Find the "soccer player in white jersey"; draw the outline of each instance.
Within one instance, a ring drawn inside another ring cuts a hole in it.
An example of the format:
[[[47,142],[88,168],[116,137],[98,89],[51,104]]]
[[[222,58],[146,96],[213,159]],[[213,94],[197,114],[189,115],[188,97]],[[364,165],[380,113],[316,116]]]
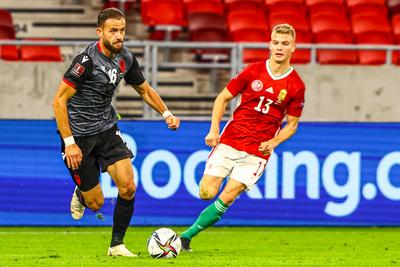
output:
[[[206,163],[205,171],[200,183],[200,198],[204,200],[210,200],[216,197],[225,178],[230,178],[215,201],[203,210],[194,224],[181,234],[182,247],[183,251],[191,251],[190,244],[193,237],[203,230],[218,222],[226,211],[241,193],[252,188],[263,173],[270,155],[277,146],[291,137],[296,132],[304,104],[305,85],[290,63],[290,58],[295,49],[295,30],[291,25],[285,24],[276,25],[271,33],[270,50],[270,59],[248,65],[244,70],[231,80],[217,97],[214,103],[210,130],[205,139],[206,144],[213,148]],[[237,105],[230,120],[226,125],[224,129],[220,134],[220,123],[226,107],[234,97],[238,97]],[[287,124],[281,129],[281,125],[286,117]]]

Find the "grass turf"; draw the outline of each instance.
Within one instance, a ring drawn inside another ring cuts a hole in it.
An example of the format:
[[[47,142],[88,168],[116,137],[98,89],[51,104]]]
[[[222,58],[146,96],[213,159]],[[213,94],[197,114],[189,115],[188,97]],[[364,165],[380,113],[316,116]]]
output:
[[[139,258],[116,258],[106,256],[111,231],[110,227],[89,228],[55,227],[46,228],[36,227],[1,227],[0,232],[0,266],[135,266],[253,266],[400,266],[400,228],[324,228],[300,227],[212,227],[199,234],[192,242],[193,253],[182,252],[176,259],[153,259],[147,254],[146,243],[147,238],[156,227],[131,227],[125,239],[125,243],[134,253],[140,253]],[[185,228],[179,227],[170,227],[179,233]]]

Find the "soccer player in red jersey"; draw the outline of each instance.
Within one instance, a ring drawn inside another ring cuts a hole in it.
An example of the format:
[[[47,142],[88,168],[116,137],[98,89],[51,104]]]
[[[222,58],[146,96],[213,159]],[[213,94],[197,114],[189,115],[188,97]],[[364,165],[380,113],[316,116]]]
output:
[[[201,231],[217,222],[241,193],[252,188],[262,174],[269,158],[275,148],[295,134],[304,105],[305,84],[290,64],[291,55],[295,50],[295,30],[291,25],[281,24],[274,27],[271,36],[270,47],[270,58],[265,61],[257,62],[248,66],[240,73],[232,79],[217,97],[214,103],[210,130],[205,139],[206,144],[213,148],[207,161],[203,177],[200,183],[200,199],[211,200],[216,196],[225,177],[230,178],[215,202],[203,210],[194,224],[181,234],[182,250],[190,251],[190,240]],[[237,104],[232,116],[220,134],[220,123],[226,107],[234,97],[238,97]],[[281,130],[281,125],[286,116],[287,123]]]

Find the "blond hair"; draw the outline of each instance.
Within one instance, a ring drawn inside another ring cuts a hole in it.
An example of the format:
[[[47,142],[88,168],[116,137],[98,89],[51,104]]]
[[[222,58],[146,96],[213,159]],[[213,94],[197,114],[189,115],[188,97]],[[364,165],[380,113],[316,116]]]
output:
[[[295,41],[296,37],[296,33],[294,27],[289,24],[283,23],[285,24],[279,24],[274,27],[272,31],[272,33],[286,34],[290,34],[293,38]]]

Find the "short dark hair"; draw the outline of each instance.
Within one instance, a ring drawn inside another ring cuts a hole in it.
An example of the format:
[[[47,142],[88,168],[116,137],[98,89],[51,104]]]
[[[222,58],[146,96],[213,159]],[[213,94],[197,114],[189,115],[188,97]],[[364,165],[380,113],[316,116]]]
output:
[[[106,20],[109,19],[117,19],[124,18],[125,20],[125,16],[124,13],[120,10],[116,8],[112,7],[113,8],[108,8],[99,13],[97,21],[97,27],[101,28]]]

